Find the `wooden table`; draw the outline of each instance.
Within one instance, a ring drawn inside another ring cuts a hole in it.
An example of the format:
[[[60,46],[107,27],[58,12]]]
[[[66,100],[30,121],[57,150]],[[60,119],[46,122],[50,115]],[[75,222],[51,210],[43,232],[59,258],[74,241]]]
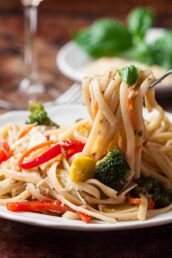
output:
[[[171,243],[172,235],[172,225],[166,225],[154,228],[129,230],[110,232],[77,232],[47,229],[21,224],[14,222],[0,219],[0,258],[69,258],[78,258],[82,257],[89,258],[110,258],[115,257],[124,258],[161,257],[168,258],[172,257],[172,247]],[[49,16],[45,15],[40,17],[39,36],[37,40],[39,63],[39,68],[41,72],[52,79],[52,84],[58,89],[59,94],[66,90],[71,85],[72,81],[64,77],[58,70],[55,63],[56,53],[61,46],[70,39],[72,33],[80,27],[91,22],[91,19],[71,16]],[[17,103],[22,100],[17,99],[15,94],[16,86],[22,77],[24,72],[23,69],[22,52],[23,42],[23,28],[22,17],[18,15],[4,16],[0,15],[0,98],[4,98]],[[172,110],[171,95],[169,98],[160,101],[168,110]],[[5,112],[2,109],[0,112]]]
[[[172,248],[171,244],[172,234],[172,225],[146,229],[110,232],[80,232],[56,230],[40,228],[8,221],[0,219],[0,257],[3,258],[172,258]]]

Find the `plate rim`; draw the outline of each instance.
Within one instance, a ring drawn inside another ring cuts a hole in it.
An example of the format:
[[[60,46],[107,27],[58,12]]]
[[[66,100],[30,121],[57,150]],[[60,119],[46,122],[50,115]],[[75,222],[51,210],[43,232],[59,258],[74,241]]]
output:
[[[26,212],[19,213],[15,212],[11,212],[6,209],[6,206],[0,205],[0,217],[5,219],[35,226],[39,226],[43,227],[60,229],[80,231],[112,231],[125,230],[145,228],[163,225],[172,223],[172,210],[166,213],[144,221],[138,221],[120,222],[114,223],[116,224],[103,222],[91,223],[87,224],[81,221],[77,221],[69,220],[55,216],[36,213]],[[59,105],[52,107],[47,107],[47,111],[52,115],[56,112],[56,116],[58,111],[62,117],[61,110],[63,109],[71,112],[75,110],[78,112],[79,117],[85,109],[84,105],[77,104],[69,104],[67,105]],[[24,119],[23,117],[27,116],[28,111],[13,111],[0,115],[0,127],[4,120],[12,119],[12,121],[16,120],[16,116],[20,117],[19,121]],[[166,114],[172,118],[172,113],[165,112]],[[68,116],[71,115],[68,111]]]
[[[66,51],[69,52],[69,49],[75,45],[77,47],[76,43],[72,40],[68,42],[61,47],[56,56],[56,64],[61,73],[63,74],[70,79],[76,81],[81,82],[84,75],[80,72],[70,66],[65,62],[64,55],[66,55]]]
[[[88,231],[92,232],[103,231],[114,231],[129,230],[154,227],[171,224],[172,222],[172,216],[165,220],[163,218],[157,219],[159,220],[154,220],[154,218],[150,220],[142,221],[118,222],[113,224],[114,223],[91,223],[87,224],[81,221],[80,220],[78,224],[77,222],[73,220],[62,219],[62,222],[58,216],[56,222],[46,222],[46,219],[53,216],[49,215],[39,214],[40,218],[39,221],[34,215],[38,213],[26,212],[25,212],[25,216],[23,216],[24,213],[20,213],[7,211],[1,212],[3,211],[1,210],[6,208],[1,205],[0,206],[0,218],[21,223],[26,224],[48,228],[79,231]]]

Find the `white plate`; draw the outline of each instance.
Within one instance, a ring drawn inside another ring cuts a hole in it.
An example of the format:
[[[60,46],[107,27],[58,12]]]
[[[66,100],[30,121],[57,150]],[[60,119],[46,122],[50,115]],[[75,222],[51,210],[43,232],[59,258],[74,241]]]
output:
[[[92,223],[86,224],[81,221],[76,221],[64,219],[59,217],[41,214],[36,213],[24,212],[17,213],[8,211],[5,206],[0,206],[0,217],[11,220],[23,223],[52,228],[56,228],[70,230],[95,231],[102,231],[119,230],[128,229],[149,227],[167,224],[172,222],[172,211],[167,213],[148,220],[142,222],[138,221],[126,222],[119,222],[114,224],[95,221],[90,222]],[[61,123],[70,124],[75,122],[77,118],[85,118],[87,115],[86,109],[80,105],[67,105],[63,106],[59,106],[48,108],[48,111],[50,115],[57,123]],[[29,112],[19,112],[10,112],[0,116],[0,127],[5,123],[9,122],[13,122],[24,123]],[[171,119],[172,121],[172,115],[169,115]]]
[[[91,59],[81,48],[80,49],[74,41],[70,41],[61,48],[56,58],[56,62],[58,67],[62,73],[71,79],[77,81],[81,81],[85,74],[83,71],[85,67],[92,63],[95,59]],[[164,33],[164,29],[159,28],[155,28],[150,30],[147,36],[147,42],[152,42],[159,37]],[[166,84],[164,85],[158,86],[157,89],[159,92],[163,92],[167,93],[172,92],[172,85]],[[161,74],[163,73],[162,71]]]

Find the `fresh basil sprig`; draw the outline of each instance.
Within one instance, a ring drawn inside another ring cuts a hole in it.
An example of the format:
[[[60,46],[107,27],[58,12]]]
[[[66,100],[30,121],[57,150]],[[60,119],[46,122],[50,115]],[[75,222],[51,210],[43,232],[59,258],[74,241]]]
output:
[[[136,66],[132,65],[125,67],[118,71],[118,73],[122,80],[128,84],[130,88],[131,87],[134,86],[136,83],[139,77],[139,70]]]
[[[128,16],[128,25],[126,26],[115,20],[111,19],[100,19],[95,22],[90,26],[85,29],[83,29],[76,33],[74,39],[77,44],[89,55],[94,58],[100,58],[98,57],[108,56],[108,57],[117,55],[118,56],[126,59],[139,61],[148,65],[158,65],[166,69],[171,69],[172,65],[172,30],[165,30],[164,34],[154,42],[147,42],[146,39],[147,34],[153,23],[154,13],[152,9],[140,7],[131,11]]]
[[[91,26],[76,33],[74,38],[77,44],[91,56],[97,58],[103,56],[113,56],[121,52],[130,48],[131,48],[132,44],[132,38],[128,28],[119,22],[111,19],[100,19],[93,23]]]
[[[128,27],[133,36],[133,38],[137,41],[143,41],[145,37],[148,30],[149,29],[151,28],[153,21],[154,14],[152,10],[151,9],[139,7],[130,12],[128,16]]]

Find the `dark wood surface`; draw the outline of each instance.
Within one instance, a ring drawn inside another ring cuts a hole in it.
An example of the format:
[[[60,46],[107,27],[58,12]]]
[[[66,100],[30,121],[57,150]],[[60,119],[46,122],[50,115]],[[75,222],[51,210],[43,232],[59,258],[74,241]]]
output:
[[[114,0],[89,0],[85,1],[79,0],[62,0],[64,1],[56,0],[46,0],[41,3],[40,8],[41,12],[48,13],[46,12],[53,13],[59,15],[65,15],[63,14],[71,15],[75,17],[78,16],[91,17],[106,15],[110,16],[123,17],[133,8],[137,5],[144,6],[148,6],[154,9],[158,13],[158,17],[162,18],[159,22],[161,22],[161,26],[165,26],[163,25],[169,26],[169,22],[171,21],[172,1],[170,0],[130,0],[124,0],[120,1]],[[0,9],[6,12],[11,11],[17,13],[21,11],[20,0],[1,0]]]
[[[172,247],[171,243],[172,235],[172,225],[166,225],[158,227],[146,229],[140,229],[111,232],[80,232],[46,229],[0,219],[0,258],[76,258],[82,257],[87,258],[111,258],[115,257],[124,258],[140,258],[144,257],[148,258],[161,257],[168,258],[172,257]],[[101,0],[100,11],[98,5],[99,1],[94,1],[93,8],[94,12],[89,13],[89,5],[92,1],[81,3],[83,1],[70,1],[76,4],[76,14],[71,12],[72,4],[67,5],[67,1],[59,1],[61,13],[64,6],[65,15],[59,14],[45,14],[40,15],[38,36],[37,41],[37,48],[39,63],[39,69],[44,77],[51,79],[54,86],[58,91],[59,95],[71,86],[72,81],[64,77],[58,70],[56,66],[55,59],[57,52],[61,46],[71,38],[73,32],[79,28],[89,23],[96,17],[107,13],[107,7],[103,9]],[[0,18],[0,98],[7,99],[16,103],[22,103],[23,100],[18,98],[15,91],[18,84],[24,73],[23,66],[23,22],[22,15],[17,13],[13,14],[1,13]],[[164,7],[164,1],[152,1],[153,5],[157,6],[160,13],[156,21],[157,26],[172,27],[172,23],[171,0]],[[172,110],[171,97],[161,100],[161,102],[166,109]],[[126,7],[124,3],[118,16],[123,18],[124,14],[122,8],[128,10],[134,1],[125,1]],[[4,0],[4,10],[7,10],[7,4],[10,2]],[[78,16],[79,10],[78,4],[86,9],[82,9]],[[113,4],[113,8],[116,1],[106,1]],[[112,15],[112,10],[109,9],[108,15]],[[48,7],[50,12],[52,7]],[[15,1],[12,3],[17,6]],[[1,109],[0,112],[5,112]]]
[[[48,229],[19,224],[20,223],[6,221],[1,219],[0,222],[0,257],[3,258],[172,258],[172,248],[171,244],[172,234],[172,225],[153,228],[124,231],[108,232],[79,232]]]

